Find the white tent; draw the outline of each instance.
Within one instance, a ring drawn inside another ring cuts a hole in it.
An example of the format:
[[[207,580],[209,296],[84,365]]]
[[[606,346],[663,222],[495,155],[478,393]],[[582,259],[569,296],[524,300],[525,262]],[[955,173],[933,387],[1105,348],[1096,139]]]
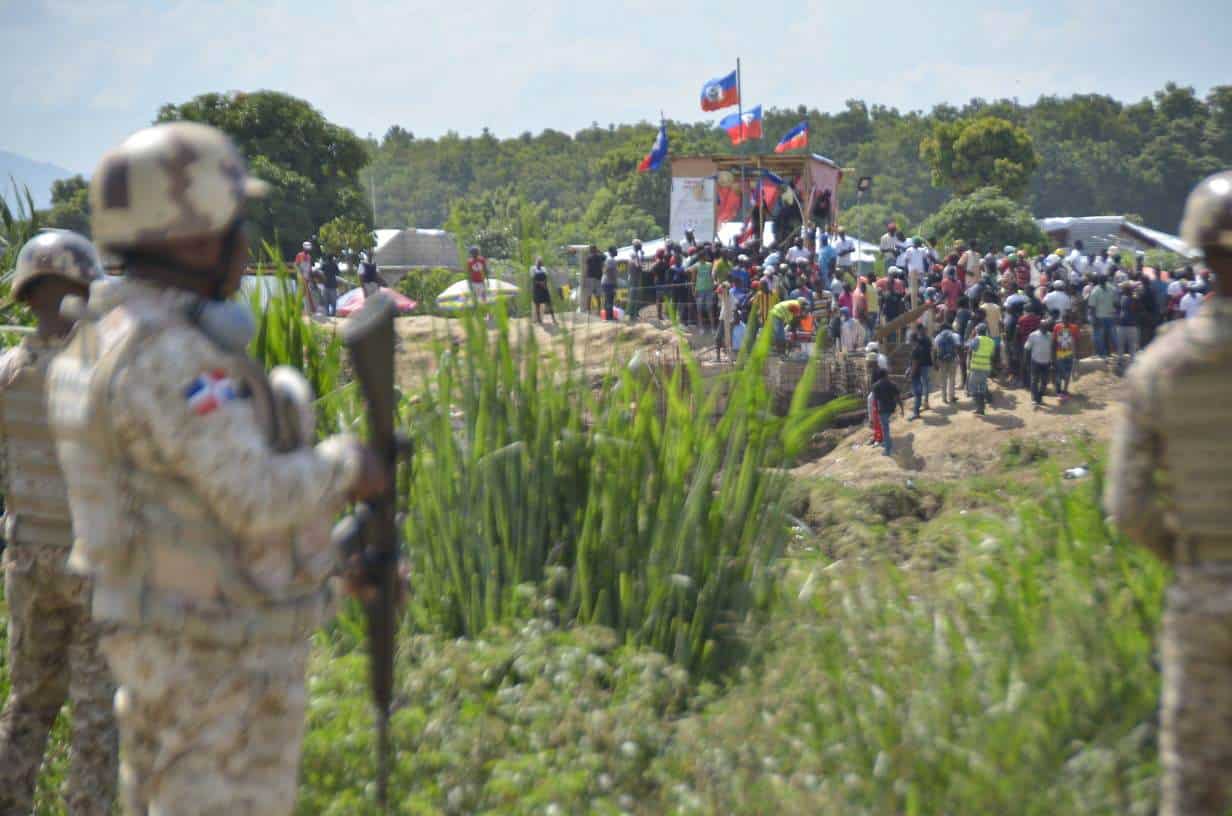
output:
[[[436,301],[438,308],[446,312],[460,311],[475,305],[468,281],[463,280],[454,283],[448,287],[437,296]],[[489,301],[511,298],[517,295],[520,291],[517,286],[499,279],[492,278],[487,282],[487,293]]]

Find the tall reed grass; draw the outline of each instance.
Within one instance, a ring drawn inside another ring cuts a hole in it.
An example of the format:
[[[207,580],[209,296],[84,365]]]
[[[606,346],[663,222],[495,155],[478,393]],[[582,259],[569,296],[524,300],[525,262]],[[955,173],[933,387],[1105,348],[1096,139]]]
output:
[[[455,346],[439,345],[436,372],[422,379],[403,402],[402,413],[416,444],[416,455],[400,496],[413,581],[409,612],[418,626],[473,637],[488,626],[529,614],[545,614],[565,623],[610,625],[631,643],[653,646],[694,670],[708,672],[731,662],[742,626],[765,614],[773,599],[774,565],[786,539],[783,465],[789,464],[813,430],[850,405],[844,400],[820,409],[806,408],[811,372],[786,418],[774,417],[762,374],[769,354],[768,333],[720,387],[709,383],[691,356],[666,381],[640,378],[627,370],[614,370],[596,385],[576,362],[567,333],[565,361],[541,354],[534,333],[497,312],[493,331],[475,314],[465,316],[465,340]],[[281,264],[276,267],[281,292],[263,307],[254,297],[259,322],[252,353],[266,365],[287,364],[303,369],[321,398],[319,406],[326,430],[355,427],[358,406],[344,381],[338,341],[304,317]]]

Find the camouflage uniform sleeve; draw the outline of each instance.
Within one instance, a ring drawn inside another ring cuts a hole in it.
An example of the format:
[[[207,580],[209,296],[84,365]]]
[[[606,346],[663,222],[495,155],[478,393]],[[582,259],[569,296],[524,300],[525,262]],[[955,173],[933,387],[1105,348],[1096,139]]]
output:
[[[236,535],[257,536],[291,534],[309,520],[335,514],[358,479],[361,462],[346,437],[332,437],[315,446],[284,453],[273,452],[249,400],[221,395],[216,403],[203,404],[189,400],[189,390],[201,377],[226,376],[229,359],[192,328],[183,327],[164,330],[136,354],[118,375],[113,393],[115,426],[122,432],[122,442],[136,465],[157,472],[169,472],[189,483],[214,511],[221,522]]]
[[[1131,368],[1127,378],[1128,394],[1117,418],[1112,438],[1104,502],[1112,521],[1136,543],[1149,549],[1166,562],[1171,560],[1172,548],[1171,536],[1163,523],[1163,503],[1155,473],[1162,465],[1162,438],[1159,431],[1161,426],[1156,390],[1158,378],[1146,359]]]
[[[5,351],[0,357],[0,398],[20,368],[21,346],[14,346]],[[7,491],[8,484],[7,445],[4,423],[0,421],[0,486]]]

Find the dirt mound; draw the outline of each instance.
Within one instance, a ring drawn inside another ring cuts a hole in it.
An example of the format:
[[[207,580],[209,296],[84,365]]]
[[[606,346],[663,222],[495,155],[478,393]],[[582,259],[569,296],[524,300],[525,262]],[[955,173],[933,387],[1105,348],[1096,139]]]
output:
[[[575,359],[590,373],[597,375],[606,372],[612,364],[623,365],[640,349],[645,355],[658,353],[671,360],[675,360],[679,339],[667,321],[634,322],[604,321],[573,313],[558,315],[559,324],[553,324],[549,317],[542,326],[527,318],[515,318],[510,320],[515,345],[522,342],[528,330],[532,331],[543,356],[565,360],[567,338],[573,342]],[[412,384],[417,376],[435,369],[437,343],[464,339],[465,331],[463,321],[441,317],[424,316],[399,318],[395,324],[398,340],[396,366],[399,383],[404,386]]]
[[[957,405],[944,405],[937,390],[931,394],[932,408],[913,421],[896,414],[891,424],[895,455],[885,457],[880,448],[867,445],[872,436],[866,424],[848,432],[829,453],[794,470],[800,476],[831,478],[852,486],[899,481],[917,475],[935,479],[956,479],[981,473],[999,464],[1024,464],[1050,456],[1067,465],[1083,461],[1083,444],[1107,442],[1122,387],[1121,380],[1095,360],[1084,360],[1080,367],[1080,377],[1071,384],[1072,399],[1061,405],[1054,396],[1045,396],[1045,407],[1034,409],[1028,390],[993,387],[993,403],[985,416],[974,415],[972,401],[961,393]],[[908,416],[911,412],[911,402],[906,403]]]

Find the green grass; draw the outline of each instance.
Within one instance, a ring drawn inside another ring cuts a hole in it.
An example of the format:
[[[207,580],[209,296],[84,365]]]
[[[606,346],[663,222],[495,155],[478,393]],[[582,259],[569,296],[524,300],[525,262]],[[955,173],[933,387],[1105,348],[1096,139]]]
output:
[[[851,488],[824,481],[791,486],[785,466],[827,417],[795,400],[787,418],[775,418],[756,370],[769,350],[761,343],[727,384],[730,409],[714,422],[714,399],[690,357],[663,388],[618,371],[596,385],[571,362],[546,368],[529,336],[514,343],[510,322],[498,314],[491,330],[472,319],[460,347],[441,347],[441,366],[405,397],[401,418],[418,442],[404,505],[413,590],[399,647],[392,787],[398,813],[684,813],[955,814],[1151,813],[1157,804],[1154,721],[1159,681],[1151,660],[1166,571],[1106,527],[1098,501],[1101,473],[1077,482],[1060,481],[1054,465],[1016,451],[1000,472],[957,482]],[[361,619],[351,605],[315,637],[299,814],[375,814],[373,737]],[[266,365],[301,361],[322,395],[317,405],[328,429],[355,427],[355,398],[332,334],[303,323],[286,302],[275,301],[261,316],[255,351]],[[65,733],[61,722],[41,784],[39,814],[62,813],[54,792],[64,773]],[[788,511],[804,517],[812,532],[789,530]]]

